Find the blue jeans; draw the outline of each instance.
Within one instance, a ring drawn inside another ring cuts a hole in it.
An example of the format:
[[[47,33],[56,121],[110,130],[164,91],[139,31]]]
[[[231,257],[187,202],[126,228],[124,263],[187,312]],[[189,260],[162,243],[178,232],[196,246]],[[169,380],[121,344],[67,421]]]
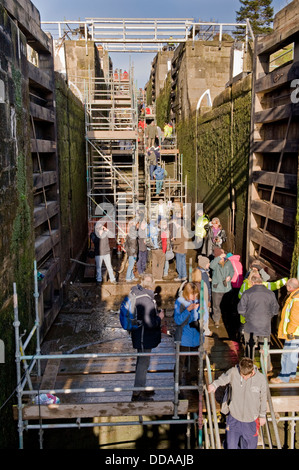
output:
[[[154,178],[153,174],[155,169],[156,169],[156,165],[150,165],[149,169],[150,171],[150,179],[153,180],[154,180]]]
[[[139,251],[137,265],[137,269],[139,274],[143,274],[146,268],[147,262],[147,251]]]
[[[187,277],[186,260],[186,254],[176,253],[176,269],[178,273],[178,277],[181,279],[185,278]]]
[[[281,370],[278,376],[281,380],[287,383],[289,382],[290,378],[295,378],[296,376],[298,361],[298,352],[294,352],[292,353],[282,354],[281,359]],[[286,340],[284,344],[284,350],[288,350],[292,349],[299,348],[299,338],[294,340]]]
[[[167,260],[165,260],[164,269],[163,275],[166,276],[168,276],[169,266],[169,261]]]
[[[103,260],[105,264],[108,272],[110,281],[115,281],[115,277],[113,271],[111,263],[111,258],[110,254],[106,254],[106,255],[95,256],[96,266],[96,279],[98,282],[102,282],[102,266]]]
[[[160,193],[162,189],[163,183],[163,179],[161,180],[156,180],[156,193],[157,195],[160,194]]]
[[[129,264],[127,269],[126,276],[126,280],[129,280],[127,281],[134,279],[133,269],[136,261],[136,256],[129,256],[128,259]]]

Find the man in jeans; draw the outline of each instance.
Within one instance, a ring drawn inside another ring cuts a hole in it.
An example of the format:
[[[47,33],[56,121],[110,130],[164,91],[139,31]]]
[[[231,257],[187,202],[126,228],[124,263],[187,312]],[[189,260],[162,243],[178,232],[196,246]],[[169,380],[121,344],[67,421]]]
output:
[[[102,263],[104,262],[108,271],[109,277],[111,283],[116,284],[116,282],[111,262],[111,256],[109,239],[114,237],[113,233],[104,226],[102,222],[98,221],[95,227],[95,234],[98,240],[96,240],[96,244],[98,243],[99,248],[98,254],[95,255],[96,267],[96,280],[99,285],[102,281]]]
[[[293,349],[299,349],[299,280],[295,278],[292,278],[287,281],[286,287],[289,295],[285,302],[282,312],[278,332],[278,337],[285,340],[284,346],[283,350],[287,351]],[[270,383],[279,383],[283,384],[296,379],[296,375],[298,363],[298,352],[294,352],[282,354],[281,361],[281,370],[278,377],[270,379]]]
[[[171,239],[172,247],[175,254],[176,260],[176,269],[179,276],[173,280],[176,281],[181,282],[187,279],[186,255],[187,251],[187,245],[188,237],[187,232],[183,225],[183,219],[174,219],[172,223],[173,227],[172,233],[173,237]]]

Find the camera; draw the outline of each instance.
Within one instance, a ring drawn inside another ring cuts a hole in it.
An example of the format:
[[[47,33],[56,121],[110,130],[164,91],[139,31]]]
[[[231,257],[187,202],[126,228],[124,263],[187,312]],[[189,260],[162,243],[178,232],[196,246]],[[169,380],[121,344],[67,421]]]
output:
[[[190,322],[189,325],[191,328],[194,328],[198,330],[196,331],[200,331],[199,322],[199,320],[197,320]]]

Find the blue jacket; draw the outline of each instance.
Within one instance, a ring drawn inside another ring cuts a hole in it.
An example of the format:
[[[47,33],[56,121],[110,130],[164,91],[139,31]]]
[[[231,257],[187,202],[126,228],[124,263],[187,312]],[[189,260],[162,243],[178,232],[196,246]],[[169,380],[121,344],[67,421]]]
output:
[[[177,325],[181,325],[187,318],[190,315],[189,321],[183,328],[181,343],[182,346],[193,347],[199,346],[200,339],[200,335],[196,328],[190,327],[190,323],[199,319],[199,309],[188,312],[187,308],[193,301],[187,301],[184,297],[180,296],[175,302],[174,313],[174,320]],[[208,311],[205,303],[204,306],[204,315],[203,324],[208,320]]]

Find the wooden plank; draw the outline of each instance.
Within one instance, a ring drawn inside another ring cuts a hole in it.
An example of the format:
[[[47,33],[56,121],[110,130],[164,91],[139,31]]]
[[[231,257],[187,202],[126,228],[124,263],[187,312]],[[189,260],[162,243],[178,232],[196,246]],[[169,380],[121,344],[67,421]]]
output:
[[[299,141],[297,140],[289,140],[287,141],[285,147],[283,140],[267,140],[263,141],[254,141],[253,146],[253,152],[258,153],[279,153],[283,150],[288,153],[298,153],[299,145]]]
[[[268,217],[273,220],[285,225],[289,227],[294,227],[295,223],[296,212],[296,208],[285,208],[272,204],[269,209],[269,202],[261,200],[251,200],[251,212],[255,213],[264,217],[268,214]]]
[[[291,259],[293,251],[293,247],[288,244],[284,241],[280,240],[272,235],[266,232],[264,236],[260,230],[251,228],[250,233],[250,237],[252,241],[260,245],[260,244],[268,250],[271,251],[277,255],[286,259]]]
[[[34,82],[37,85],[45,90],[53,92],[55,87],[54,80],[50,77],[46,71],[36,67],[28,61],[28,72],[29,80]]]
[[[38,189],[43,187],[44,186],[48,186],[56,183],[57,181],[57,172],[55,171],[45,171],[47,172],[38,173],[34,173],[33,176],[33,182],[34,188]]]
[[[294,412],[298,413],[299,407],[299,396],[291,396],[287,395],[289,396],[272,396],[272,401],[273,407],[275,412],[279,413],[284,412]],[[270,411],[269,409],[268,407],[268,411]]]
[[[288,119],[291,113],[295,116],[298,116],[299,112],[299,106],[295,104],[289,103],[289,104],[273,107],[275,108],[270,108],[254,113],[254,123],[269,123],[278,121]]]
[[[254,171],[252,175],[252,179],[254,183],[262,184],[264,185],[273,186],[276,181],[276,186],[280,188],[296,190],[297,188],[297,174],[281,174],[283,173],[278,174],[277,181],[276,180],[276,172],[258,171]]]
[[[256,80],[255,89],[256,93],[264,92],[268,92],[280,87],[293,80],[298,78],[299,74],[299,63],[292,63],[273,71],[269,73],[265,76]]]
[[[54,389],[55,387],[56,378],[59,370],[60,364],[60,359],[54,359],[52,360],[48,360],[46,366],[42,379],[41,386],[40,384],[40,389],[44,390],[49,389]],[[54,352],[53,354],[58,355],[56,354],[61,354],[61,352]]]
[[[52,249],[52,244],[53,242],[54,247],[59,241],[60,240],[59,231],[55,229],[56,230],[52,230],[52,242],[51,240],[50,235],[43,235],[39,237],[35,240],[35,252],[36,260],[38,261],[47,253]]]
[[[55,115],[54,111],[50,109],[31,102],[30,105],[30,114],[37,120],[49,122],[55,122]]]
[[[83,418],[103,417],[122,416],[162,416],[173,415],[174,411],[174,404],[170,401],[163,402],[138,402],[116,403],[84,404],[51,405],[45,406],[30,405],[23,408],[23,420],[39,419],[40,417],[43,419],[60,419]],[[188,400],[180,400],[178,406],[178,415],[187,414],[188,410]],[[14,417],[17,418],[17,408],[14,406]]]
[[[94,130],[96,131],[88,131],[86,136],[90,139],[105,140],[136,140],[138,137],[138,133],[135,131],[124,130],[106,131]]]
[[[56,141],[37,139],[39,140],[31,139],[31,152],[34,153],[38,152],[39,153],[51,153],[55,152],[57,147],[56,142]]]
[[[49,219],[58,213],[59,209],[59,205],[57,201],[48,201],[47,204],[47,209],[45,204],[44,203],[34,207],[34,226],[35,228],[39,226],[43,223],[49,218]]]

